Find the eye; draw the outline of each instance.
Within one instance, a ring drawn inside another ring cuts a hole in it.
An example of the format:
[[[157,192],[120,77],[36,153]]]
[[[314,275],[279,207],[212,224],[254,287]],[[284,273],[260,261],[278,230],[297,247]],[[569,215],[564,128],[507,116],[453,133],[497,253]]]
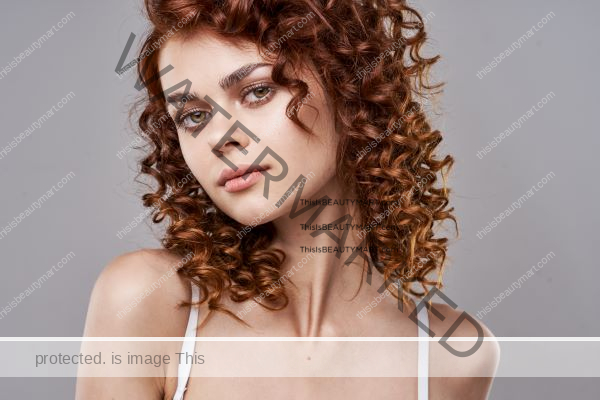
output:
[[[210,113],[205,111],[199,110],[191,110],[181,116],[178,121],[177,125],[186,129],[194,129],[198,127],[207,123],[210,118]]]
[[[250,104],[251,105],[257,105],[267,101],[275,93],[275,89],[265,84],[259,84],[247,88],[242,92],[243,102]]]
[[[252,92],[256,97],[261,98],[269,94],[270,92],[270,88],[266,87],[259,87],[255,89]]]
[[[190,120],[194,123],[201,123],[205,120],[206,116],[205,116],[204,112],[200,111],[192,113],[188,116]]]

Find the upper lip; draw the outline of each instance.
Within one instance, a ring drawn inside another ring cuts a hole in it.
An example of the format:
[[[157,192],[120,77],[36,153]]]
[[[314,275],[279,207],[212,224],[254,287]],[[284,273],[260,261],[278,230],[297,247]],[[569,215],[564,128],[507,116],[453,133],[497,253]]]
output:
[[[241,176],[245,174],[248,169],[253,165],[251,164],[246,164],[238,166],[237,172],[228,167],[222,170],[219,175],[217,182],[218,186],[224,186],[227,181]],[[259,165],[257,167],[253,172],[257,170],[263,171],[269,168],[267,167],[263,167]]]

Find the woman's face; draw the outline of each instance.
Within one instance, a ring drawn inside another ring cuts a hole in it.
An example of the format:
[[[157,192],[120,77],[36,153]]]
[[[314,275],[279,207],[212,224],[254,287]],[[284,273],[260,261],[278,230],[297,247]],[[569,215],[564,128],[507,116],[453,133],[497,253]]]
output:
[[[218,208],[240,223],[249,224],[257,217],[262,224],[289,213],[296,193],[273,213],[261,219],[260,216],[283,196],[300,175],[307,178],[302,194],[303,199],[319,198],[335,176],[335,157],[338,140],[334,127],[334,117],[323,92],[311,73],[302,73],[297,76],[308,84],[309,92],[297,115],[316,135],[310,136],[286,117],[286,107],[293,96],[289,89],[275,85],[271,79],[272,66],[260,57],[254,44],[239,48],[212,34],[200,33],[184,41],[178,38],[171,39],[161,48],[158,67],[159,71],[170,65],[174,68],[160,78],[163,89],[173,100],[185,94],[185,84],[169,93],[168,89],[187,79],[192,83],[181,111],[168,102],[168,110],[178,127],[178,136],[184,158],[191,171]],[[267,177],[256,171],[246,179],[227,176],[235,171],[228,163],[238,167],[238,172],[244,171],[243,166],[258,165],[275,178],[283,176],[284,168],[277,155],[287,163],[287,173],[280,181],[270,180],[266,199],[263,195]],[[267,147],[271,150],[261,161],[256,161]],[[236,122],[242,123],[234,131],[227,134]],[[207,94],[218,106],[205,99]],[[314,106],[318,114],[306,105]],[[229,114],[228,119],[219,109]],[[243,127],[247,128],[251,133],[244,132]],[[258,142],[250,136],[258,137]]]

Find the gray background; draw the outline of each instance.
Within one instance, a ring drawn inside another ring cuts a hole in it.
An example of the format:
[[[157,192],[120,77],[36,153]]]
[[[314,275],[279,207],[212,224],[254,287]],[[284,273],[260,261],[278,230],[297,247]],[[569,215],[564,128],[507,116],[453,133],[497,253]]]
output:
[[[598,5],[591,1],[464,1],[421,0],[412,2],[424,13],[435,13],[429,22],[430,50],[444,57],[434,72],[437,79],[447,82],[434,124],[445,136],[443,148],[457,159],[450,181],[461,237],[452,241],[445,292],[462,308],[476,314],[551,250],[557,256],[482,319],[497,336],[600,336],[600,321],[597,317],[595,293],[600,274],[595,251],[599,248],[597,200],[600,194],[595,154],[600,142],[593,122],[599,108],[598,91]],[[0,148],[5,146],[72,90],[76,96],[0,161],[0,184],[3,189],[0,230],[71,170],[77,175],[1,241],[0,310],[72,250],[77,256],[0,321],[0,336],[82,336],[89,295],[97,276],[106,263],[119,254],[142,247],[158,247],[157,234],[146,222],[120,240],[115,234],[143,210],[138,197],[143,188],[133,183],[136,169],[136,152],[121,160],[115,154],[134,138],[127,122],[128,106],[137,94],[131,74],[120,80],[113,71],[131,31],[139,37],[145,30],[138,1],[23,1],[4,4],[0,17],[0,70],[71,11],[77,15],[0,81],[2,95]],[[583,398],[597,397],[600,385],[597,379],[504,379],[496,379],[491,399],[562,399],[576,392]],[[4,397],[38,398],[51,392],[53,399],[73,397],[74,379],[40,379],[33,384],[27,379],[0,379]],[[552,90],[556,96],[520,128],[480,161],[474,154]],[[556,177],[481,240],[475,236],[479,230],[552,170]],[[556,17],[482,79],[475,74],[552,10]]]

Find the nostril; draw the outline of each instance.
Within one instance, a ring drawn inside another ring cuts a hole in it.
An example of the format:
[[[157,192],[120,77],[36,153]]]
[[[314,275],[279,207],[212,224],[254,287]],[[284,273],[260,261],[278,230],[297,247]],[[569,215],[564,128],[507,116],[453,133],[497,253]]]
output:
[[[223,145],[222,150],[229,151],[229,149],[231,149],[236,148],[238,152],[239,151],[245,155],[248,153],[244,146],[237,141],[229,141]]]

